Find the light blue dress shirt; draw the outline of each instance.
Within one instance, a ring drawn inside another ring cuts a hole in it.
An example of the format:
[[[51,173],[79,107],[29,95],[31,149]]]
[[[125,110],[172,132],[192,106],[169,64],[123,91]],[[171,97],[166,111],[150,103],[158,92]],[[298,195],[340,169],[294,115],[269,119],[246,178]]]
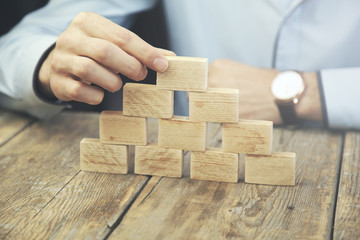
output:
[[[208,57],[210,62],[218,58],[228,58],[255,66],[269,68],[273,67],[280,70],[319,71],[321,76],[329,126],[333,128],[360,128],[360,43],[360,1],[352,0],[343,1],[337,0],[259,0],[255,1],[241,0],[218,1],[214,0],[164,0],[164,6],[170,38],[171,49],[179,55],[203,57]],[[83,0],[79,1],[61,0],[52,0],[45,7],[28,15],[10,32],[0,38],[0,104],[15,109],[43,118],[61,110],[61,107],[45,103],[36,97],[32,88],[32,81],[35,65],[42,54],[56,39],[78,13],[82,11],[91,11],[100,14],[125,27],[130,27],[134,13],[150,8],[156,2],[147,0]],[[187,113],[187,103],[182,93],[176,95],[176,102],[177,113]]]

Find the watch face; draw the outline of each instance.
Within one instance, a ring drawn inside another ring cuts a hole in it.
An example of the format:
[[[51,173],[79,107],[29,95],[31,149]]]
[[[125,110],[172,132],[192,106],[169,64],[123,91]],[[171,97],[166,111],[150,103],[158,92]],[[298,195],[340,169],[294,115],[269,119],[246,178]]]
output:
[[[292,101],[297,98],[297,96],[303,92],[305,87],[304,82],[300,74],[296,72],[292,71],[287,71],[279,74],[273,81],[271,86],[271,90],[274,96],[277,100],[284,101]]]

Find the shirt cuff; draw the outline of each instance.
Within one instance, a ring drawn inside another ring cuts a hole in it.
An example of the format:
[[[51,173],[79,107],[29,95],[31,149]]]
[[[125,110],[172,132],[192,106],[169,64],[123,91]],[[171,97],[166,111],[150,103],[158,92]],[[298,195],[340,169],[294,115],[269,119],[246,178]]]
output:
[[[360,95],[358,92],[360,88],[360,68],[347,68],[343,69],[328,69],[320,71],[320,83],[319,88],[322,88],[323,91],[319,93],[324,95],[323,96],[324,105],[326,109],[325,113],[328,120],[328,125],[330,128],[347,129],[360,129],[360,105],[358,104],[360,101]]]
[[[322,112],[322,117],[323,127],[327,127],[329,126],[328,121],[328,116],[327,111],[325,98],[324,94],[324,90],[322,80],[321,73],[319,72],[316,73],[317,76],[319,92],[321,104]]]

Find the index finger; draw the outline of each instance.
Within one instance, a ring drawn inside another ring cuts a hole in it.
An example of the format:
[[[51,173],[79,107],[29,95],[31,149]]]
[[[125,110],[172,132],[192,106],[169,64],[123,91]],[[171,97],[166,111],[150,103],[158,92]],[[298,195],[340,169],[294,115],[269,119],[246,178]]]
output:
[[[113,43],[119,47],[123,50],[137,59],[148,67],[156,71],[163,72],[167,69],[168,65],[168,61],[163,55],[160,50],[152,46],[146,42],[134,33],[97,14],[88,12],[83,12],[76,16],[72,23],[73,24],[77,25],[79,29],[80,29],[88,35],[92,37],[104,39],[109,41]]]

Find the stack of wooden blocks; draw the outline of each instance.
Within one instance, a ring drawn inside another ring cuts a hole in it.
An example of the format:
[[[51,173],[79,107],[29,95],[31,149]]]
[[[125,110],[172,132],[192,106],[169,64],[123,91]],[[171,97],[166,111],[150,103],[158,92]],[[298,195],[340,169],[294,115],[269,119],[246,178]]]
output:
[[[100,139],[82,139],[80,146],[80,169],[86,171],[127,174],[129,170],[129,146],[135,144],[134,174],[153,175],[180,178],[183,174],[183,159],[184,151],[191,151],[190,174],[191,179],[225,182],[238,182],[238,176],[239,154],[245,154],[245,182],[250,183],[278,185],[295,185],[295,153],[288,153],[272,152],[272,143],[273,123],[269,121],[239,120],[239,90],[235,89],[207,88],[207,80],[208,60],[203,58],[177,57],[168,57],[169,64],[167,72],[157,74],[157,85],[148,85],[132,83],[128,83],[124,86],[123,105],[123,111],[103,111],[100,116]],[[208,122],[222,123],[222,148],[207,148],[206,140],[207,126]],[[187,91],[189,95],[189,117],[173,116],[174,102],[174,91]],[[147,118],[159,118],[158,144],[147,144]]]

